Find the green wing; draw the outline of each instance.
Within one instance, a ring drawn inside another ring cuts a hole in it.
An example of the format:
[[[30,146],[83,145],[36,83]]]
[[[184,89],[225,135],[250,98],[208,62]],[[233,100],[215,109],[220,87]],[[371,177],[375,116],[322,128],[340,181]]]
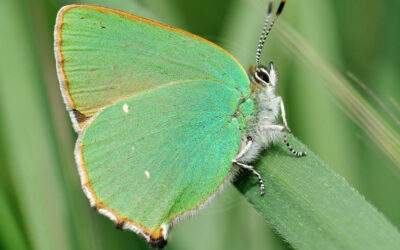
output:
[[[160,239],[166,239],[169,226],[201,207],[229,178],[233,159],[238,152],[241,138],[245,133],[247,122],[245,116],[255,111],[250,98],[239,109],[239,103],[250,95],[250,84],[245,71],[232,55],[216,45],[184,31],[116,10],[96,6],[82,5],[71,5],[63,8],[58,13],[55,30],[55,51],[58,75],[64,99],[79,137],[76,146],[76,157],[84,191],[93,206],[120,226],[138,233],[156,246]],[[246,105],[251,110],[243,110]]]
[[[85,125],[78,141],[76,155],[85,192],[94,206],[122,227],[139,233],[150,242],[154,242],[161,238],[166,239],[169,226],[175,222],[182,216],[196,210],[216,192],[229,177],[229,173],[232,167],[232,161],[239,149],[242,131],[236,116],[240,98],[238,92],[216,82],[207,80],[174,82],[119,101],[105,108]]]
[[[57,19],[55,31],[55,51],[59,78],[61,83],[62,92],[76,130],[80,131],[89,117],[93,116],[102,108],[113,103],[117,100],[175,81],[202,79],[211,80],[237,90],[244,96],[248,95],[250,90],[249,83],[246,73],[237,61],[226,51],[214,44],[189,33],[149,20],[123,12],[102,7],[85,5],[69,5],[60,10]]]

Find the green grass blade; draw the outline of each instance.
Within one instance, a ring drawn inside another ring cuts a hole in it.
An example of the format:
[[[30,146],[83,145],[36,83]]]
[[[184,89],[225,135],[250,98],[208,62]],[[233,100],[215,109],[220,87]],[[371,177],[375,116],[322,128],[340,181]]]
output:
[[[400,244],[400,233],[390,222],[351,187],[343,178],[339,176],[299,141],[291,136],[290,140],[296,149],[307,151],[308,155],[302,158],[293,157],[282,143],[273,147],[262,155],[257,163],[256,168],[263,177],[266,185],[266,195],[261,197],[257,180],[254,176],[239,179],[235,184],[257,211],[296,249],[397,249]]]

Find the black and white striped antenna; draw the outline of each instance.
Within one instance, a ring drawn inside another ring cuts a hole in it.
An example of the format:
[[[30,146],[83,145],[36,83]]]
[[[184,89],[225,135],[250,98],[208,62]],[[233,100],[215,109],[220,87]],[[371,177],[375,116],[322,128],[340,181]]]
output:
[[[269,34],[278,17],[281,13],[286,2],[286,0],[281,0],[280,4],[276,13],[270,23],[269,21],[271,17],[273,6],[274,1],[272,0],[269,3],[268,11],[266,17],[259,41],[256,54],[256,68],[257,70],[260,66],[260,60],[261,54],[265,41]]]

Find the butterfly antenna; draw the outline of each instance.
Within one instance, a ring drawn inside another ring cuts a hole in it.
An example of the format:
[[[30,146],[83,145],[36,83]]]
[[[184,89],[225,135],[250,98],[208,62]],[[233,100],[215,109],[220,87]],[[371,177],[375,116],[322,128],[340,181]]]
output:
[[[270,1],[269,4],[268,11],[265,20],[264,24],[260,37],[257,49],[256,58],[256,68],[258,68],[261,54],[263,46],[264,46],[265,40],[266,39],[265,35],[267,31],[268,26],[270,17],[272,12],[273,6],[273,1]]]
[[[265,41],[272,29],[278,17],[281,13],[283,9],[286,2],[286,0],[281,0],[280,4],[276,13],[274,17],[269,24],[269,21],[272,13],[273,5],[273,1],[271,1],[270,0],[267,14],[262,31],[260,37],[257,49],[256,58],[256,68],[259,68],[260,64],[260,60],[261,54]]]

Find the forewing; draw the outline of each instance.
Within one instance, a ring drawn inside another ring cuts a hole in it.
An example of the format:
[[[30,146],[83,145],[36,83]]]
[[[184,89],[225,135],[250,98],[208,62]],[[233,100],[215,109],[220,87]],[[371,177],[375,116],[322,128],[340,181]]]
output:
[[[161,237],[165,237],[171,222],[198,208],[210,198],[228,177],[232,165],[232,161],[239,149],[241,133],[235,114],[240,97],[236,91],[215,82],[205,80],[175,82],[121,100],[105,108],[86,125],[77,143],[76,155],[85,192],[94,206],[117,223],[142,235],[150,241]]]
[[[246,96],[250,89],[246,73],[237,61],[226,51],[214,44],[184,31],[133,15],[112,9],[95,6],[83,5],[70,5],[61,9],[57,17],[55,32],[55,51],[59,78],[65,101],[70,112],[76,130],[80,131],[86,121],[104,107],[122,98],[172,82],[176,81],[202,79],[212,80],[237,90]]]

